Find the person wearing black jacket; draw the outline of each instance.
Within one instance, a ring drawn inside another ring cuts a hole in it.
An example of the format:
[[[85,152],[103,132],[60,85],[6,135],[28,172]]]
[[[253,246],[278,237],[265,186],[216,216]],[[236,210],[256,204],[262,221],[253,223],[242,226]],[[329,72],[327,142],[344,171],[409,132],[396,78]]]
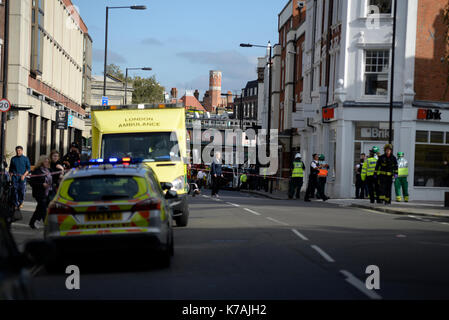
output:
[[[69,152],[64,156],[62,160],[64,167],[69,169],[74,167],[77,162],[80,161],[80,149],[77,143],[75,142],[74,141],[71,145]]]
[[[365,198],[366,190],[366,186],[364,181],[362,181],[361,174],[363,166],[363,164],[366,158],[366,154],[362,153],[360,157],[360,163],[356,165],[356,199],[363,199]]]
[[[37,201],[37,205],[29,224],[32,229],[36,229],[35,223],[40,220],[44,220],[46,216],[46,208],[47,210],[49,196],[52,189],[53,182],[52,181],[52,176],[50,170],[50,159],[46,156],[41,156],[38,162],[37,162],[35,170],[31,173],[32,177],[30,181],[32,188],[32,194],[33,198]]]
[[[379,158],[376,165],[375,172],[379,180],[379,187],[380,191],[379,200],[384,202],[386,205],[391,203],[391,195],[393,178],[398,178],[398,165],[396,157],[392,153],[393,148],[391,144],[386,144],[384,148],[385,153],[381,156]]]
[[[310,167],[310,171],[306,193],[304,201],[309,202],[310,202],[310,197],[314,195],[316,188],[317,190],[318,184],[319,163],[319,161],[318,163],[319,157],[317,154],[313,154],[313,160],[311,163]]]
[[[222,166],[221,153],[216,151],[215,156],[215,157],[212,163],[211,168],[212,189],[211,196],[219,197],[218,196],[221,178],[223,178],[222,170]]]
[[[50,199],[53,198],[57,191],[59,187],[59,184],[63,177],[64,173],[64,168],[60,159],[60,154],[57,150],[53,150],[50,154],[50,171],[52,174],[52,189],[50,193]]]

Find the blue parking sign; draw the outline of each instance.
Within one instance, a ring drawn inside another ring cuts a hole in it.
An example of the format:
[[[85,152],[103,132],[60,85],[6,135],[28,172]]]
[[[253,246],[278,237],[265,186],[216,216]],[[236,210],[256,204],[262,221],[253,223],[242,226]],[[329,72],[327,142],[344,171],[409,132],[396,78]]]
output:
[[[102,99],[102,106],[107,106],[108,104],[108,97],[103,96]]]

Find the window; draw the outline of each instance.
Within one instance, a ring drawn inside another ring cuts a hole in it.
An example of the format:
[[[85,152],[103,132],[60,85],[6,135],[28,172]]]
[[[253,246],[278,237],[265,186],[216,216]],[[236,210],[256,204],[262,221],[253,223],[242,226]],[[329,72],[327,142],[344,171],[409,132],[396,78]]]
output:
[[[33,0],[32,4],[31,31],[31,69],[34,73],[38,74],[42,74],[43,52],[43,35],[44,17],[43,4],[44,0]]]
[[[50,146],[51,150],[56,150],[56,125],[55,121],[51,121],[51,144]]]
[[[35,156],[36,154],[36,124],[37,116],[29,113],[28,122],[28,131],[27,152],[27,157],[29,158],[30,162],[33,166],[36,160]]]
[[[365,50],[365,94],[368,95],[373,95],[386,96],[388,92],[389,62],[389,50]]]
[[[428,143],[429,139],[428,138],[428,131],[416,131],[416,137],[415,141],[421,143]]]
[[[430,141],[432,143],[436,143],[443,144],[444,142],[444,132],[431,132]]]
[[[42,155],[47,154],[47,128],[48,120],[43,118],[41,118],[41,122],[40,139],[40,154]]]
[[[59,133],[59,151],[61,155],[61,157],[65,154],[64,149],[64,138],[65,130],[61,130],[60,128]]]
[[[449,144],[449,132],[446,132],[446,144]]]
[[[415,167],[414,184],[415,186],[430,187],[449,187],[449,168],[448,164],[449,160],[449,146],[443,145],[421,144],[416,144],[415,153]]]
[[[379,9],[379,13],[382,14],[391,14],[392,10],[392,0],[370,0],[369,2],[369,6],[377,6]],[[370,14],[372,14],[377,13],[371,8],[369,8],[368,13]]]

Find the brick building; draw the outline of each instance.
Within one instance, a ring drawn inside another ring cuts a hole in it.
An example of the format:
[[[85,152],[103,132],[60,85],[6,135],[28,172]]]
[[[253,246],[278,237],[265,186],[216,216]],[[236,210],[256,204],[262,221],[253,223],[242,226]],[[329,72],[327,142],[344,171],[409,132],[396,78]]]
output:
[[[279,15],[279,43],[273,47],[272,117],[271,128],[280,128],[280,175],[288,175],[287,166],[291,157],[290,151],[301,151],[304,161],[308,164],[313,153],[323,153],[331,167],[328,179],[327,190],[331,197],[354,197],[355,166],[361,152],[367,153],[374,145],[382,148],[389,139],[389,107],[392,73],[392,35],[394,16],[394,0],[312,0],[304,1],[290,0]],[[397,2],[397,13],[393,102],[394,100],[392,140],[395,152],[404,151],[410,167],[409,184],[412,199],[442,200],[444,191],[449,190],[449,125],[448,64],[446,58],[448,54],[447,32],[449,27],[443,22],[448,0],[410,0]],[[267,96],[266,71],[265,67],[263,92],[258,93]]]

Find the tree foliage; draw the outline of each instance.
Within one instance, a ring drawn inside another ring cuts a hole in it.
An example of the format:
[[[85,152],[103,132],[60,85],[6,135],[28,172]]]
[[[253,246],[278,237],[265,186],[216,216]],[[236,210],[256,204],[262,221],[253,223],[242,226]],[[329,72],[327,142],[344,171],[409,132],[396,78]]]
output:
[[[148,78],[142,78],[137,76],[133,78],[132,83],[134,88],[132,102],[134,104],[138,104],[149,103],[147,104],[156,103],[164,103],[164,92],[165,88],[158,83],[155,76]]]
[[[114,77],[123,81],[125,80],[125,76],[123,72],[120,67],[120,66],[113,64],[109,64],[106,69],[106,73],[109,75],[111,75]]]
[[[155,103],[160,103],[164,102],[164,92],[165,88],[158,83],[155,76],[144,78],[137,76],[133,78],[128,77],[128,85],[134,88],[132,100],[132,104]],[[112,64],[107,65],[107,74],[108,74],[125,82],[125,74],[118,65]]]

